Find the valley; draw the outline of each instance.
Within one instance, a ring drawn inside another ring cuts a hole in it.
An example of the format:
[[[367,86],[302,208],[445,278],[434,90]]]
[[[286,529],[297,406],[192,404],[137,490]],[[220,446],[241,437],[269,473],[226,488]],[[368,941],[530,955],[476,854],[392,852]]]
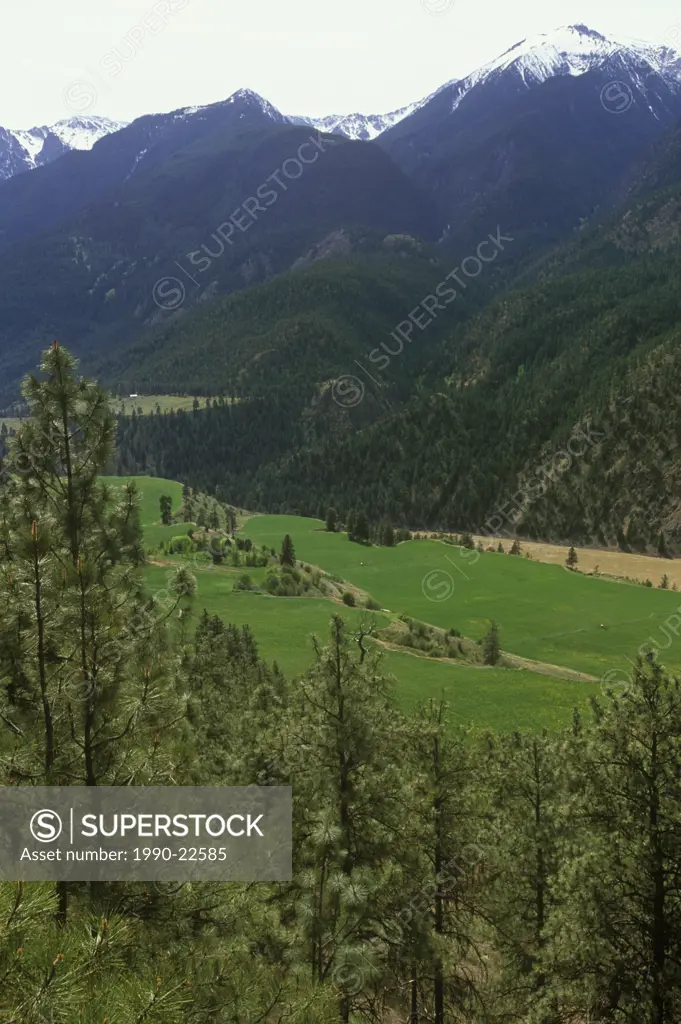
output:
[[[151,592],[163,591],[169,570],[178,564],[189,564],[197,579],[193,621],[205,610],[239,626],[248,625],[256,635],[264,659],[297,676],[313,663],[312,635],[323,636],[331,615],[339,607],[353,629],[374,619],[379,632],[405,616],[446,631],[452,627],[475,643],[483,638],[491,619],[499,623],[502,649],[512,667],[497,668],[423,655],[382,640],[384,669],[397,678],[397,699],[404,707],[444,696],[451,704],[453,720],[480,730],[565,727],[575,707],[587,715],[590,698],[628,678],[639,647],[659,651],[669,671],[681,671],[681,644],[676,636],[675,619],[681,600],[677,593],[588,577],[520,556],[471,550],[437,540],[412,540],[390,549],[350,543],[345,533],[327,533],[323,522],[288,516],[240,515],[238,536],[279,551],[284,535],[292,537],[299,566],[312,565],[356,590],[358,608],[345,608],[340,601],[310,597],[278,597],[235,590],[244,568],[211,565],[208,556],[170,556],[159,550],[161,544],[198,526],[183,522],[160,526],[159,498],[170,493],[177,509],[182,501],[181,485],[145,477],[139,481],[149,562],[144,574]],[[637,556],[618,555],[622,573],[636,573]],[[660,569],[674,570],[676,562],[649,558]],[[265,569],[247,569],[254,583],[263,582]],[[380,611],[365,610],[367,596],[373,598]],[[110,477],[110,484],[121,487],[121,481]],[[579,549],[580,562],[590,553]]]
[[[679,1024],[681,1006],[681,53],[660,0],[640,10],[594,4],[598,25],[545,25],[537,5],[469,7],[445,0],[323,8],[266,1],[257,12],[216,2],[130,0],[94,18],[69,0],[56,11],[9,13],[24,25],[6,54],[3,122],[37,127],[0,130],[0,1019],[20,1024]],[[88,809],[110,801],[121,835],[102,830],[98,855],[57,856]],[[192,812],[197,848],[176,859],[165,839],[174,808]],[[232,854],[215,846],[214,818],[248,822]],[[149,818],[165,822],[162,847],[139,846]]]

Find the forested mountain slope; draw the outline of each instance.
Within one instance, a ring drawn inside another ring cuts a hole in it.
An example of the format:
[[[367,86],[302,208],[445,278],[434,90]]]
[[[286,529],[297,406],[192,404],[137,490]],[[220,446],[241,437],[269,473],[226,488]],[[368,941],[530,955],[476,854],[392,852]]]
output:
[[[245,123],[239,133],[212,133],[158,164],[141,170],[61,227],[0,250],[0,396],[15,396],[18,376],[33,365],[46,337],[69,337],[79,355],[91,359],[129,344],[143,331],[221,293],[244,288],[286,270],[334,231],[357,228],[387,234],[404,232],[435,239],[436,226],[431,204],[382,151],[366,143],[314,136],[299,126]],[[304,146],[305,166],[295,155]],[[57,163],[34,174],[53,172]],[[293,179],[281,173],[285,164]]]
[[[680,298],[679,205],[673,189],[636,200],[610,220],[559,251],[534,271],[534,280],[499,296],[471,323],[461,319],[433,340],[426,365],[432,372],[425,389],[371,424],[360,418],[363,404],[380,401],[382,388],[367,380],[364,403],[345,411],[345,429],[296,440],[293,450],[270,452],[266,443],[252,447],[247,471],[239,455],[239,444],[227,442],[220,465],[237,501],[254,507],[315,513],[326,502],[344,510],[358,505],[375,515],[413,526],[479,529],[560,451],[580,425],[590,426],[602,440],[583,447],[566,472],[563,466],[503,528],[545,538],[667,550],[681,541],[681,515],[676,496],[679,492]],[[166,439],[167,471],[181,470],[202,485],[215,486],[218,472],[213,461],[179,464]],[[235,411],[217,410],[201,414],[201,429],[235,438]],[[137,422],[141,449],[149,423]],[[249,418],[246,406],[237,417]]]

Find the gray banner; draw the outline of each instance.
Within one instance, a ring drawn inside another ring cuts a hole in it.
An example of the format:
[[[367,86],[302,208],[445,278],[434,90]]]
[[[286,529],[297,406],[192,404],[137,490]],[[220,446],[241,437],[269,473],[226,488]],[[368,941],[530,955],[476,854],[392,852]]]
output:
[[[290,881],[292,876],[292,793],[289,787],[250,787],[0,787],[0,879],[15,881]]]

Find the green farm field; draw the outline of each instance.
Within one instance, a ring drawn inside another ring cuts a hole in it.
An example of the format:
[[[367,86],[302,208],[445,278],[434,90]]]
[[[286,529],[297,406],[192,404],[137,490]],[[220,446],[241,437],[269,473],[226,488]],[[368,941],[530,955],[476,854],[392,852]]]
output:
[[[135,398],[123,397],[111,399],[113,411],[117,414],[131,415],[133,410],[139,415],[148,415],[155,412],[159,406],[162,413],[184,410],[193,410],[194,396],[162,395],[154,395],[150,396],[139,396]],[[201,407],[205,407],[205,399],[199,399]]]
[[[518,668],[486,668],[441,661],[391,649],[382,650],[384,668],[396,679],[396,698],[407,708],[429,697],[446,697],[457,720],[481,728],[518,729],[556,728],[567,723],[575,706],[586,710],[590,697],[600,693],[600,678],[626,674],[639,646],[651,635],[666,643],[660,627],[681,603],[679,594],[595,579],[520,557],[466,551],[432,540],[413,541],[391,549],[351,544],[344,534],[327,534],[321,522],[297,517],[256,515],[248,519],[241,532],[255,543],[279,549],[285,533],[292,535],[298,559],[319,567],[368,593],[387,610],[376,617],[380,628],[402,612],[438,627],[455,627],[473,640],[482,638],[492,617],[499,623],[503,650],[542,665]],[[193,566],[198,581],[193,620],[205,609],[237,625],[249,624],[267,661],[276,661],[288,676],[305,672],[313,662],[312,635],[325,639],[331,615],[339,611],[354,625],[363,613],[323,598],[280,598],[234,590],[234,583],[244,569]],[[175,510],[181,505],[181,484],[141,476],[135,479],[142,496],[142,516],[148,548],[157,549],[161,541],[186,532],[191,524],[160,525],[159,496],[170,493]],[[169,570],[183,559],[164,558],[165,565],[151,564],[145,570],[151,592],[165,589]],[[681,665],[681,644],[660,657],[670,669]],[[592,675],[594,682],[561,678],[564,668]],[[265,569],[247,569],[256,584],[264,578]],[[106,478],[112,484],[123,483],[117,478]]]
[[[639,646],[653,636],[663,646],[669,642],[660,627],[681,606],[681,594],[599,579],[509,554],[471,552],[432,540],[413,541],[394,548],[366,547],[349,542],[345,534],[329,534],[318,520],[281,516],[255,516],[248,521],[244,531],[255,543],[280,544],[283,534],[291,534],[298,558],[338,575],[371,594],[381,605],[440,627],[455,627],[475,641],[484,635],[492,618],[500,624],[502,649],[530,660],[573,669],[600,678],[610,671],[626,671]],[[681,640],[660,656],[669,669],[681,670]]]
[[[182,503],[182,485],[178,482],[143,476],[133,478],[103,477],[103,482],[115,487],[120,487],[127,483],[135,483],[140,493],[141,519],[147,541],[155,543],[148,533],[156,524],[160,524],[160,499],[162,495],[168,495],[172,497],[173,503],[173,509],[179,509]],[[163,527],[159,525],[159,530],[164,531],[158,538],[177,533],[187,532],[177,523],[174,527]]]
[[[405,709],[431,697],[443,697],[450,702],[453,718],[461,723],[503,730],[513,729],[558,728],[568,722],[574,706],[584,709],[597,688],[592,684],[558,680],[527,670],[481,668],[442,662],[392,650],[381,652],[385,671],[396,678],[396,699]],[[232,585],[243,569],[203,569],[195,570],[197,592],[194,601],[193,620],[205,610],[237,625],[249,624],[257,640],[262,656],[269,662],[276,661],[285,674],[292,676],[303,674],[314,661],[312,637],[316,636],[324,643],[332,613],[341,610],[350,625],[357,625],[362,615],[361,609],[345,608],[321,598],[280,598],[234,591]],[[153,565],[144,570],[152,593],[166,589],[170,568]],[[254,582],[265,575],[265,569],[248,569]],[[388,625],[389,617],[376,612],[378,628]]]

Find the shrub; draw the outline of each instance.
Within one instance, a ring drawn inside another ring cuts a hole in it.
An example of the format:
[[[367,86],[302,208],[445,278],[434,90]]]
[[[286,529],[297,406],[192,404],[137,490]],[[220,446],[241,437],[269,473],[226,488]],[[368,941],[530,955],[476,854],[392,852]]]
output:
[[[356,607],[356,600],[354,594],[348,591],[343,593],[342,598],[344,604],[350,607]]]
[[[187,536],[177,536],[172,538],[169,549],[171,554],[185,554],[190,552],[192,548],[192,540]]]

